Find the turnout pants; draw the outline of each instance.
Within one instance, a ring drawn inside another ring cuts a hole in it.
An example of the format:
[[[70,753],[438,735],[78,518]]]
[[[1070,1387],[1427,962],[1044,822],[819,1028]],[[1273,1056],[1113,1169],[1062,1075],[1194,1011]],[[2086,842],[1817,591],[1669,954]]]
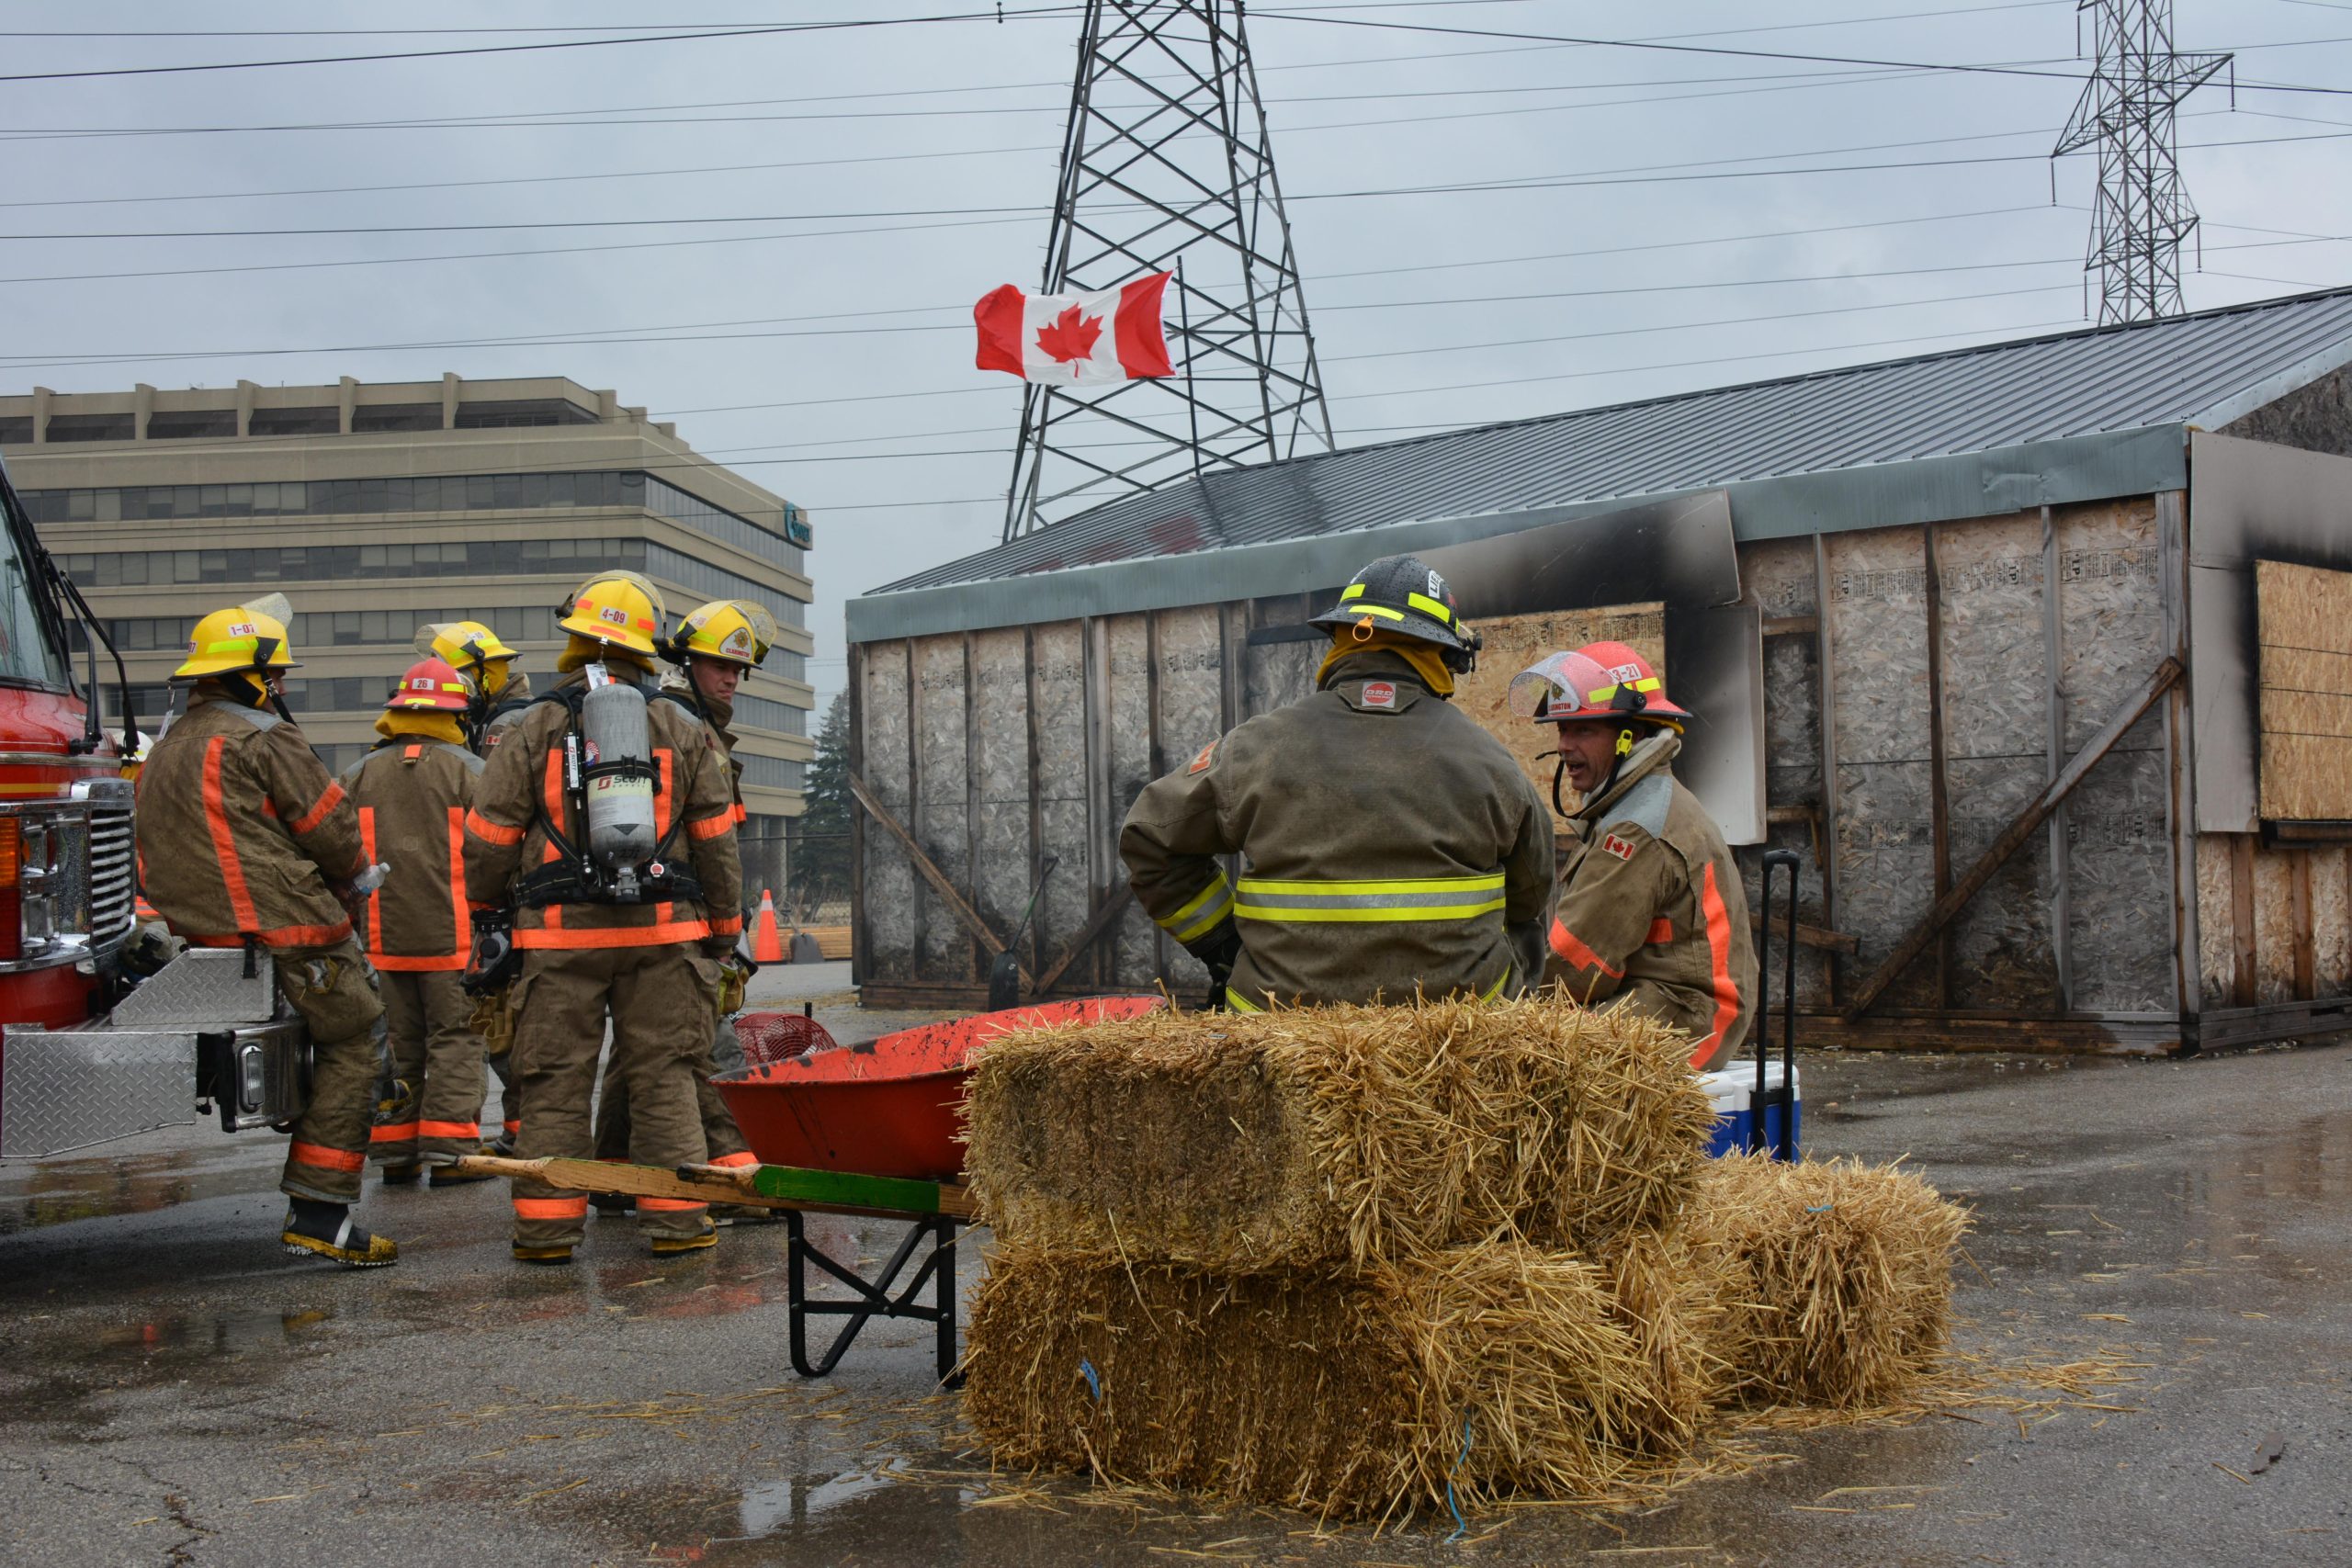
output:
[[[605,1018],[613,1027],[611,1081],[627,1084],[632,1118],[628,1152],[637,1162],[664,1167],[705,1161],[707,1152],[695,1081],[708,1047],[718,966],[689,944],[677,944],[527,952],[514,994],[517,1021],[513,1066],[523,1089],[518,1157],[592,1157],[594,1149],[590,1111]],[[576,1246],[583,1237],[587,1199],[529,1179],[517,1179],[513,1185],[517,1246]],[[651,1235],[692,1236],[707,1223],[705,1203],[640,1197],[636,1204],[640,1228]]]
[[[380,1165],[441,1164],[481,1150],[479,1117],[485,1095],[484,1043],[471,1024],[472,999],[463,992],[458,971],[379,971],[388,1037],[396,1073],[413,1091],[410,1114],[398,1122],[373,1128],[371,1156]]]
[[[515,1036],[511,987],[472,1000],[471,1026],[484,1042],[487,1066],[500,1086],[499,1129],[503,1136],[503,1152],[511,1154],[520,1125],[520,1086],[513,1066],[512,1047]]]
[[[741,1066],[744,1060],[731,1019],[718,1018],[717,1029],[695,1071],[696,1099],[709,1164],[738,1167],[757,1164],[720,1092],[708,1082],[714,1073]],[[630,1158],[631,1123],[629,1093],[626,1077],[608,1067],[597,1100],[594,1154],[599,1160],[624,1162]]]
[[[383,1010],[374,976],[356,942],[348,940],[325,948],[274,950],[271,953],[281,995],[303,1020],[311,1037],[312,1068],[310,1100],[296,1122],[279,1185],[288,1196],[345,1204],[357,1201],[370,1138],[383,1038]]]

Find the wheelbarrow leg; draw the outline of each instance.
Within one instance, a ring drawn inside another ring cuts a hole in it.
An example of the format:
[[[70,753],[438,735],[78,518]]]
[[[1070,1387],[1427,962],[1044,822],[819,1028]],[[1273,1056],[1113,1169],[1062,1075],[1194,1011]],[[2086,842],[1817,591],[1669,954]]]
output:
[[[828,1376],[870,1319],[879,1316],[929,1321],[935,1325],[935,1360],[941,1381],[953,1387],[961,1382],[954,1377],[957,1356],[957,1307],[955,1263],[956,1219],[943,1214],[915,1215],[902,1241],[872,1280],[838,1262],[808,1240],[801,1213],[786,1210],[788,1339],[792,1367],[803,1378]],[[825,1352],[812,1360],[808,1348],[808,1320],[812,1315],[837,1316],[845,1320]],[[808,1294],[808,1269],[812,1267],[854,1292],[851,1301],[813,1301]],[[920,1257],[912,1278],[893,1295],[903,1271]],[[920,1304],[927,1285],[933,1292],[932,1305]]]

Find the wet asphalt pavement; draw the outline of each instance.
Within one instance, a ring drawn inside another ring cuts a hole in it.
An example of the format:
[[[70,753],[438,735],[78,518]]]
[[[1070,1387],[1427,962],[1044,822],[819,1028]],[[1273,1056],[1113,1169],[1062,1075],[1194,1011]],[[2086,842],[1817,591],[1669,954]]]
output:
[[[1346,1563],[1719,1562],[1809,1564],[2352,1563],[2352,1047],[2331,1045],[2172,1064],[1943,1057],[1815,1056],[1804,1064],[1812,1148],[1882,1159],[1905,1155],[1978,1214],[1960,1292],[1963,1348],[2144,1361],[2141,1382],[2025,1418],[1980,1406],[1905,1425],[1772,1436],[1782,1462],[1686,1487],[1652,1509],[1603,1516],[1532,1507],[1487,1514],[1454,1546],[1447,1519],[1377,1538],[1279,1513],[1104,1500],[1065,1480],[1041,1507],[967,1450],[950,1399],[933,1394],[928,1327],[878,1322],[828,1381],[801,1382],[786,1364],[783,1226],[734,1226],[714,1251],[656,1263],[626,1220],[597,1219],[577,1265],[539,1270],[510,1262],[501,1186],[370,1190],[362,1217],[402,1244],[399,1268],[352,1275],[288,1258],[277,1249],[278,1139],[187,1127],[40,1167],[0,1166],[0,1562],[36,1563],[1072,1563],[1220,1560]],[[888,1250],[899,1226],[818,1218],[810,1231],[839,1257]],[[900,1023],[833,1003],[819,1013],[847,1040]]]

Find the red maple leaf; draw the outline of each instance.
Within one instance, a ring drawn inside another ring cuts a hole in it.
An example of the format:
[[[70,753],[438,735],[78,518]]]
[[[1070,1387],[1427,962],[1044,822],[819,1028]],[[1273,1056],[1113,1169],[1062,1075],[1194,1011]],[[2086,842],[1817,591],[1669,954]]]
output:
[[[1090,358],[1102,330],[1101,320],[1085,317],[1078,305],[1072,305],[1060,313],[1053,323],[1039,330],[1037,343],[1039,350],[1057,362],[1074,362]]]

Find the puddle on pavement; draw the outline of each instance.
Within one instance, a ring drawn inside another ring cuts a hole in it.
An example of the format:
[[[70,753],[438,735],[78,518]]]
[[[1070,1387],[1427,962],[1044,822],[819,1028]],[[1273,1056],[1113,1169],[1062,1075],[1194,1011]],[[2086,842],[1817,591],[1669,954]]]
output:
[[[308,1342],[320,1326],[331,1321],[335,1314],[320,1308],[291,1313],[246,1312],[204,1316],[164,1315],[99,1330],[96,1342],[100,1351],[144,1356],[180,1352],[236,1356],[260,1351],[272,1351]]]
[[[51,1160],[0,1167],[0,1235],[99,1217],[153,1213],[205,1198],[275,1189],[282,1145],[277,1145],[266,1160],[222,1157],[245,1152],[224,1140],[217,1146]]]
[[[903,1461],[895,1456],[873,1470],[853,1471],[827,1477],[795,1476],[763,1483],[745,1491],[740,1505],[741,1538],[755,1540],[769,1536],[780,1529],[815,1522],[850,1501],[897,1484],[889,1471]]]

